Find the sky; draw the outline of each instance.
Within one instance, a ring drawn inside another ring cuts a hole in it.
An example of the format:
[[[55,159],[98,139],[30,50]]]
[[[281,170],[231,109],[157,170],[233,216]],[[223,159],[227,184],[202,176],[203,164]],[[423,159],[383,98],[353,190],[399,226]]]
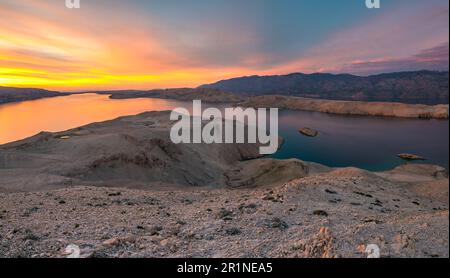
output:
[[[109,0],[81,0],[81,9],[67,9],[64,0],[0,0],[0,86],[33,87],[65,91],[191,87],[239,76],[323,72],[368,75],[389,72],[420,70],[448,70],[449,56],[449,0],[381,0],[381,9],[368,9],[364,0]]]

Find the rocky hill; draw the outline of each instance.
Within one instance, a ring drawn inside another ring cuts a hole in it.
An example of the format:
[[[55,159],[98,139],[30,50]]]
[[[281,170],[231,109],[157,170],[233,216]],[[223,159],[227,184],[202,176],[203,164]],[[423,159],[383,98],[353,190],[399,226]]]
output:
[[[223,91],[232,92],[245,95],[283,95],[342,100],[381,101],[429,104],[448,104],[449,100],[449,72],[418,71],[414,72],[390,73],[365,77],[346,74],[338,74],[338,75],[322,73],[309,74],[295,73],[287,75],[267,76],[252,76],[229,79],[210,84],[200,86],[200,88],[218,89]]]
[[[42,89],[30,88],[23,88],[1,87],[0,85],[0,104],[12,102],[16,102],[28,100],[32,100],[49,97],[61,96],[62,94],[58,92],[54,91],[50,91]]]

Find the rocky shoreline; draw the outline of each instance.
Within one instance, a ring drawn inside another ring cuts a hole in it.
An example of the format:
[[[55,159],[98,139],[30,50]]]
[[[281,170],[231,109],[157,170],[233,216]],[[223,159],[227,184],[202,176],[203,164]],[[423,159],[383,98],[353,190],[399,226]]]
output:
[[[276,107],[284,109],[310,111],[342,115],[365,116],[374,116],[389,117],[408,118],[431,119],[449,119],[449,106],[445,104],[433,105],[410,104],[387,102],[373,102],[351,101],[343,101],[305,98],[297,97],[269,95],[270,96],[260,96],[252,97],[239,105],[250,107]]]

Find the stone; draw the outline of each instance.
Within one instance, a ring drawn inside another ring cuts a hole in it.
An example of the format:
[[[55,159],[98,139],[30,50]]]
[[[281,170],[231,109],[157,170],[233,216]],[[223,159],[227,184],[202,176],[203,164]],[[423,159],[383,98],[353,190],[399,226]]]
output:
[[[413,154],[405,153],[403,153],[396,155],[402,159],[410,161],[419,160],[426,160],[426,159],[420,156]]]
[[[327,217],[328,215],[329,214],[325,211],[321,210],[315,210],[313,213],[314,215]]]
[[[118,246],[121,242],[122,241],[118,238],[110,238],[112,239],[105,240],[102,244],[103,246],[108,247]]]
[[[241,234],[241,230],[237,228],[228,228],[230,229],[226,229],[226,235],[233,236]]]
[[[302,128],[298,130],[300,131],[299,132],[304,135],[310,137],[314,137],[318,136],[318,131],[308,128]]]

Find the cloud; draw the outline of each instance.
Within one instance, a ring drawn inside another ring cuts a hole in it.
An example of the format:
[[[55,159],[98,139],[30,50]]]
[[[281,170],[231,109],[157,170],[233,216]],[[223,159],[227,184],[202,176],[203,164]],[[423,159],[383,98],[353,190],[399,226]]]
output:
[[[390,72],[410,71],[419,70],[426,70],[449,71],[449,43],[444,43],[444,44],[428,49],[423,50],[418,54],[405,58],[391,58],[368,61],[357,61],[343,66],[340,70],[349,73],[356,73],[362,75]]]
[[[441,69],[448,60],[448,1],[437,0],[421,1],[397,1],[399,9],[387,5],[366,18],[347,11],[334,1],[326,1],[322,4],[311,1],[279,1],[254,0],[244,1],[233,0],[221,1],[147,1],[141,0],[125,1],[111,0],[84,1],[80,10],[66,9],[62,0],[11,1],[0,0],[0,80],[3,85],[18,86],[25,84],[39,87],[68,89],[119,88],[145,88],[194,86],[236,76],[259,74],[280,74],[300,71],[309,72],[322,71],[367,74],[383,71],[422,69]],[[321,18],[311,15],[316,12],[328,16]],[[332,13],[328,7],[331,3],[336,6]],[[350,1],[345,3],[345,7],[353,6]],[[365,15],[369,13],[362,5]]]
[[[419,68],[437,68],[448,60],[448,42],[449,30],[448,23],[449,17],[448,2],[444,1],[434,5],[430,2],[424,2],[409,6],[402,5],[396,9],[389,10],[372,19],[336,33],[311,48],[292,62],[278,67],[276,71],[285,73],[294,71],[315,72],[329,72],[344,73],[367,74],[376,73],[380,71],[413,70]],[[432,55],[434,55],[433,61],[429,61]],[[427,60],[419,57],[426,56]]]

